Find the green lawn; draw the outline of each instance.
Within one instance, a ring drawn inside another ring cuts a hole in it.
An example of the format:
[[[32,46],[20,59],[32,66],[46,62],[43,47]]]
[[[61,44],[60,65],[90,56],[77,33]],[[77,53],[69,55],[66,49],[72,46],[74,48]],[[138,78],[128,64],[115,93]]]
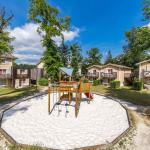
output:
[[[134,104],[147,106],[148,104],[150,107],[150,90],[136,91],[134,90],[130,87],[122,87],[118,89],[112,89],[108,87],[101,85],[97,86],[93,86],[92,89],[93,92],[97,92],[98,93],[107,95],[119,98],[120,99],[134,103]]]
[[[34,91],[35,92],[38,91],[34,88],[36,87],[29,87],[27,88],[18,89],[10,88],[0,88],[0,104],[3,104],[8,103],[12,101],[16,100],[20,98],[28,95],[32,95]]]

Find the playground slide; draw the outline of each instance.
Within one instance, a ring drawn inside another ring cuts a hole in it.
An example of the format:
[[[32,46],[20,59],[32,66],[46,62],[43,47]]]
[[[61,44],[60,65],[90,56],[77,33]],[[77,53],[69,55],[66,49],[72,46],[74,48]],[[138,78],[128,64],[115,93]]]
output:
[[[90,93],[84,93],[87,98],[93,99],[93,95]]]

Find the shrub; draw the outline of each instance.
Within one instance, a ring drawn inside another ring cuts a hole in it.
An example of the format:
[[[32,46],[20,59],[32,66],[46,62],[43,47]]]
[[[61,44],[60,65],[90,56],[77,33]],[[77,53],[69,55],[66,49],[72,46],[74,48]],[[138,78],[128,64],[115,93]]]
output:
[[[49,79],[42,78],[40,80],[39,78],[38,84],[42,86],[48,86],[49,81],[47,80]]]
[[[143,89],[144,85],[143,81],[138,80],[134,80],[133,83],[133,87],[135,90],[139,90],[139,91]]]
[[[89,80],[88,79],[84,79],[83,82],[84,83],[89,83]]]
[[[116,80],[112,81],[111,80],[110,86],[111,88],[116,89],[120,87],[120,81]]]
[[[93,82],[93,86],[96,86],[101,84],[101,80],[94,80]]]

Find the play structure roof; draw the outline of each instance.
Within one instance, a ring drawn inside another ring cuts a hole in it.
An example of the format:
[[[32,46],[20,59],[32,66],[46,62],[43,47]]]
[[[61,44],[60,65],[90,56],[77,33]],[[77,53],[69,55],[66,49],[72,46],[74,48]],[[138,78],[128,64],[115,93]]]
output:
[[[72,76],[73,70],[73,68],[60,67],[60,69],[59,67],[60,71],[64,73],[69,76]]]

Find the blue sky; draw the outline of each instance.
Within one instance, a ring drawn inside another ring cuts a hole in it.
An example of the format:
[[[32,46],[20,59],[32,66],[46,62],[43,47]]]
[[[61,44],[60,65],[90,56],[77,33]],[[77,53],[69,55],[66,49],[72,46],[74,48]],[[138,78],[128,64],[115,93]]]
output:
[[[87,50],[93,47],[99,48],[105,57],[105,55],[107,50],[111,50],[114,57],[122,52],[122,47],[125,41],[124,33],[129,30],[133,27],[142,26],[146,24],[146,22],[142,21],[143,17],[142,16],[142,0],[50,0],[49,2],[54,6],[56,6],[60,11],[62,16],[71,16],[71,32],[66,33],[66,42],[78,42],[81,46],[83,50],[82,52],[84,56]],[[36,39],[39,42],[40,39],[33,36],[39,36],[34,32],[32,36],[28,35],[26,38],[22,38],[23,34],[25,36],[33,31],[37,26],[33,25],[34,24],[29,24],[28,17],[28,7],[29,5],[28,0],[6,0],[1,0],[0,5],[5,7],[8,12],[13,12],[14,18],[10,27],[10,31],[12,32],[12,35],[16,36],[18,41],[14,42],[15,48],[15,53],[18,57],[18,63],[36,63],[42,54],[43,51],[41,46],[36,43]],[[35,59],[33,58],[29,58],[29,53],[35,55]],[[32,51],[33,42],[35,42],[34,47]],[[30,39],[31,36],[35,39]],[[29,32],[26,30],[32,30]],[[23,48],[21,44],[25,46]],[[32,43],[29,41],[33,41]],[[36,52],[36,48],[38,49]]]

